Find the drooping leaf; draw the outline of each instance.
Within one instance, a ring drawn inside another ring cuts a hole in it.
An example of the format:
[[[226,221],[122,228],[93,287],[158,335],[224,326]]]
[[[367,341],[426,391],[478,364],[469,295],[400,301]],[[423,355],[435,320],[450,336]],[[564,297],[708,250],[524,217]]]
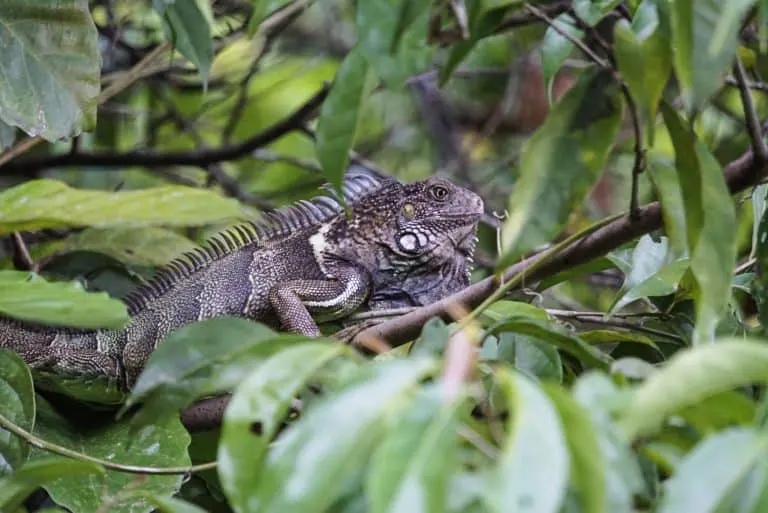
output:
[[[665,484],[665,491],[659,513],[674,513],[682,511],[715,511],[720,503],[724,500],[729,489],[746,476],[751,467],[758,461],[765,458],[768,452],[768,437],[751,429],[735,428],[718,433],[705,440],[686,456],[677,468],[675,473]]]
[[[755,292],[755,299],[757,304],[760,323],[764,332],[768,327],[768,209],[761,211],[761,216],[755,220],[756,231],[754,237],[755,243],[753,250],[756,261],[756,267],[757,279],[754,284]]]
[[[27,0],[3,0],[0,4],[0,45],[3,49],[2,61],[3,79],[0,83],[0,120],[10,125],[19,127],[31,135],[39,135],[51,141],[76,135],[92,128],[96,120],[96,109],[100,86],[101,56],[98,46],[96,28],[91,17],[87,0],[40,0],[31,3]]]
[[[294,396],[298,394],[315,372],[329,361],[345,352],[346,348],[339,344],[325,344],[313,342],[307,342],[288,347],[268,358],[248,376],[236,389],[225,413],[218,453],[218,475],[232,507],[239,512],[250,511],[250,503],[260,476],[261,467],[269,445],[285,417]]]
[[[685,208],[678,174],[673,164],[666,158],[651,152],[649,158],[648,175],[658,196],[661,206],[665,232],[670,242],[671,249],[677,257],[687,254],[688,249]]]
[[[205,87],[207,87],[208,76],[213,58],[213,45],[211,29],[212,14],[210,10],[210,4],[203,0],[153,0],[153,7],[164,20],[168,39],[173,42],[175,48],[196,66]]]
[[[613,10],[620,2],[620,0],[575,0],[573,3],[573,8],[576,14],[586,23],[591,26],[595,25],[599,21]]]
[[[507,437],[497,464],[490,477],[485,500],[491,511],[500,512],[511,510],[550,513],[559,512],[565,495],[570,463],[563,427],[557,411],[546,394],[528,379],[501,367],[494,377],[506,396],[510,419]]]
[[[510,363],[515,369],[529,377],[538,380],[549,380],[557,382],[561,382],[563,378],[562,360],[555,346],[548,344],[546,340],[540,340],[532,337],[509,332],[499,334],[498,349],[498,359]]]
[[[670,106],[663,102],[662,112],[675,148],[675,162],[682,194],[685,213],[688,249],[692,273],[696,283],[696,289],[694,293],[696,309],[696,324],[693,336],[694,343],[704,343],[712,340],[718,321],[725,311],[730,295],[732,269],[736,256],[736,218],[734,206],[719,163],[702,142],[683,124],[682,120]]]
[[[561,231],[572,211],[580,205],[599,176],[604,161],[617,133],[622,110],[622,102],[617,85],[608,74],[600,72],[584,74],[554,107],[544,123],[526,143],[522,151],[519,179],[509,201],[509,215],[502,230],[503,254],[497,267],[502,268],[526,252],[549,241]]]
[[[154,513],[206,513],[206,511],[198,506],[174,497],[149,493],[142,490],[132,491],[126,494],[126,499],[134,498],[138,498],[143,500],[155,508]]]
[[[101,292],[86,292],[78,282],[49,282],[37,275],[19,271],[0,271],[0,286],[4,292],[0,297],[0,313],[18,319],[52,325],[97,329],[98,328],[120,328],[127,322],[128,316],[125,304]]]
[[[249,511],[292,513],[296,512],[309,513],[326,511],[342,495],[347,481],[362,472],[365,464],[381,438],[385,417],[422,378],[436,370],[436,361],[424,358],[396,359],[361,368],[357,378],[351,378],[349,385],[318,402],[282,435],[279,443],[273,445],[259,473],[259,481],[252,491]]]
[[[675,0],[672,4],[672,42],[674,49],[674,64],[676,73],[689,109],[700,109],[723,83],[725,74],[730,68],[737,51],[739,28],[744,14],[755,0],[736,0],[726,3],[715,0]]]
[[[142,403],[142,409],[134,421],[138,424],[154,422],[157,418],[172,415],[198,398],[223,392],[235,387],[256,366],[281,348],[300,342],[307,341],[306,337],[288,334],[278,334],[264,325],[242,318],[218,317],[183,326],[174,331],[160,343],[150,356],[130,395],[126,401],[123,411],[138,403]]]
[[[452,474],[457,470],[457,448],[456,429],[458,425],[459,407],[464,403],[456,398],[447,402],[440,388],[433,386],[418,391],[411,404],[393,420],[391,427],[380,441],[371,461],[366,488],[369,498],[372,513],[394,513],[403,511],[440,513],[446,511],[446,507]]]
[[[15,353],[6,349],[0,349],[0,406],[0,413],[10,422],[28,431],[32,430],[35,420],[35,398],[32,378],[29,369],[21,358]],[[11,473],[15,469],[19,468],[26,459],[29,452],[29,445],[23,440],[10,432],[0,428],[0,476]],[[0,507],[4,503],[0,499]]]
[[[655,431],[668,416],[718,393],[755,382],[768,382],[768,346],[758,341],[739,339],[722,339],[713,344],[703,345],[678,352],[666,364],[638,387],[618,423],[630,440]]]
[[[362,2],[357,5],[356,16],[359,50],[379,77],[390,89],[401,90],[408,78],[428,69],[431,59],[433,49],[427,42],[427,36],[430,8],[430,3],[410,0],[382,0],[374,2]],[[405,11],[410,22],[403,26],[403,15]]]
[[[637,8],[631,24],[622,18],[614,26],[614,45],[617,64],[622,76],[626,82],[632,96],[638,104],[645,121],[648,138],[647,144],[653,147],[657,108],[672,68],[671,28],[669,26],[665,3],[654,0],[643,0]]]
[[[115,463],[147,467],[185,467],[191,465],[187,450],[190,440],[189,435],[177,417],[169,416],[165,419],[157,419],[153,425],[133,430],[129,419],[88,427],[74,424],[54,411],[44,400],[38,400],[37,420],[35,428],[35,435],[58,445]],[[107,470],[105,479],[95,479],[88,475],[78,476],[68,475],[47,483],[43,486],[56,503],[79,513],[95,513],[99,508],[105,495],[110,496],[114,495],[136,480],[136,474]],[[168,496],[178,492],[184,475],[150,475],[142,478],[141,490],[158,496]],[[152,503],[143,498],[134,497],[113,505],[109,509],[110,513],[149,513],[153,508]],[[34,460],[51,459],[66,461],[71,459],[34,449],[31,456]]]
[[[551,100],[551,89],[553,81],[561,66],[568,56],[572,53],[574,46],[572,39],[580,40],[583,36],[583,31],[577,28],[576,23],[570,14],[564,13],[555,18],[552,25],[548,27],[543,37],[541,44],[541,69],[548,98]],[[569,38],[562,34],[566,34],[571,37]]]
[[[0,479],[0,511],[6,511],[10,512],[17,511],[21,506],[24,500],[38,488],[62,478],[81,477],[87,476],[95,478],[94,483],[104,478],[104,469],[98,464],[71,459],[55,458],[57,459],[42,459],[35,461],[31,461],[25,464],[9,476]]]
[[[117,192],[74,189],[61,182],[47,179],[29,181],[0,193],[0,235],[15,231],[77,226],[109,227],[114,226],[180,226],[201,225],[214,222],[244,218],[246,214],[235,200],[225,198],[209,190],[177,186],[165,186],[133,191]]]
[[[338,70],[332,87],[320,110],[317,130],[316,151],[326,179],[340,189],[348,162],[349,151],[352,149],[365,96],[366,83],[369,75],[369,65],[357,46],[347,54]]]
[[[585,513],[602,513],[607,511],[606,460],[601,450],[593,423],[589,416],[577,402],[561,388],[550,384],[544,384],[543,388],[556,408],[560,417],[570,454],[570,478],[578,492],[579,501]]]

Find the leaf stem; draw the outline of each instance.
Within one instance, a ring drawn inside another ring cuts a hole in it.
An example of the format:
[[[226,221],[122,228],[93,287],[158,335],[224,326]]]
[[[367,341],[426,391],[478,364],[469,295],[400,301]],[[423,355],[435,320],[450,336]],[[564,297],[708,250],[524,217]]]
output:
[[[187,474],[212,469],[218,465],[216,461],[196,465],[180,467],[155,467],[126,465],[104,460],[72,450],[42,439],[14,423],[0,413],[0,427],[12,433],[32,446],[45,451],[82,461],[98,464],[110,470],[128,473],[152,475],[170,475]]]

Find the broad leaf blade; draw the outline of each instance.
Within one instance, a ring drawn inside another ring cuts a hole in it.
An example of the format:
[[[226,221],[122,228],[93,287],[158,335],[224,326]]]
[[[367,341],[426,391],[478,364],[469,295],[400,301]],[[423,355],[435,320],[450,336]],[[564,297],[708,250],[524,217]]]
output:
[[[362,472],[365,464],[381,437],[385,417],[398,402],[425,377],[436,370],[436,361],[420,358],[387,361],[362,369],[358,378],[351,380],[348,386],[318,403],[290,428],[272,448],[261,470],[258,484],[252,491],[250,511],[290,513],[294,512],[309,513],[326,511],[342,495],[347,481]]]
[[[665,483],[665,491],[659,512],[664,513],[674,513],[684,511],[715,511],[718,505],[725,499],[729,489],[746,476],[756,462],[765,458],[768,451],[768,438],[752,430],[740,428],[735,428],[717,434],[705,440],[689,453],[676,469],[674,476]]]
[[[446,511],[450,480],[457,468],[457,450],[456,429],[458,425],[459,408],[463,402],[457,399],[447,402],[439,386],[432,386],[419,391],[409,406],[394,419],[391,427],[383,438],[372,458],[368,475],[367,487],[372,513],[423,512],[441,513]]]
[[[317,130],[316,151],[326,179],[340,190],[344,174],[347,167],[349,152],[353,146],[363,102],[369,67],[360,50],[356,48],[348,53],[337,72],[332,88],[320,111]]]
[[[547,513],[557,513],[565,496],[570,460],[560,419],[555,408],[545,393],[528,379],[501,367],[495,376],[497,384],[504,393],[510,418],[507,438],[496,466],[489,479],[486,500],[488,507],[495,512],[514,510]]]
[[[584,74],[579,80],[552,109],[545,122],[525,144],[521,160],[520,175],[514,191],[509,200],[509,216],[502,231],[503,255],[497,267],[502,268],[528,251],[549,241],[561,231],[572,211],[580,206],[598,177],[618,129],[622,111],[622,103],[618,87],[610,75],[600,72]]]
[[[106,227],[111,226],[145,226],[152,225],[179,226],[202,225],[209,223],[244,218],[245,214],[237,201],[225,198],[209,190],[177,186],[166,186],[130,191],[112,192],[74,189],[59,181],[43,179],[29,181],[0,193],[0,235],[15,231],[78,226]]]
[[[636,391],[619,421],[620,426],[630,439],[654,432],[668,416],[679,410],[693,405],[706,398],[742,385],[768,381],[768,346],[760,342],[737,339],[721,339],[716,344],[704,345],[676,353],[665,366],[649,377]]]
[[[196,66],[206,88],[213,56],[213,45],[210,21],[211,13],[205,11],[210,9],[207,1],[195,0],[153,0],[153,7],[164,20],[166,32],[177,50]]]
[[[96,120],[96,109],[100,86],[101,57],[97,41],[97,31],[90,14],[87,0],[39,0],[33,3],[26,0],[3,0],[0,4],[0,46],[3,50],[2,59],[2,79],[0,83],[0,120],[10,125],[19,127],[31,135],[39,135],[50,141],[74,136],[93,127]]]
[[[57,326],[69,326],[94,329],[103,328],[121,328],[129,319],[125,304],[101,292],[87,292],[76,282],[49,282],[36,275],[18,271],[0,271],[0,287],[4,291],[0,298],[0,314],[26,321]]]
[[[328,344],[308,342],[286,348],[267,359],[242,382],[235,391],[224,416],[221,440],[218,451],[218,475],[232,507],[237,511],[244,512],[249,511],[249,504],[259,478],[260,469],[270,443],[280,427],[295,395],[299,393],[315,372],[329,361],[347,351],[346,347],[340,344]]]
[[[104,478],[104,471],[101,466],[93,463],[70,459],[55,458],[57,459],[42,459],[35,461],[30,461],[16,471],[10,476],[0,479],[0,511],[12,512],[17,510],[25,499],[41,486],[44,486],[59,479],[76,476],[91,476],[97,478]]]
[[[32,430],[35,420],[35,398],[32,377],[27,366],[17,354],[5,349],[0,349],[0,406],[0,413],[14,424],[28,431]],[[22,465],[29,453],[29,445],[22,439],[0,427],[0,475],[8,474]]]

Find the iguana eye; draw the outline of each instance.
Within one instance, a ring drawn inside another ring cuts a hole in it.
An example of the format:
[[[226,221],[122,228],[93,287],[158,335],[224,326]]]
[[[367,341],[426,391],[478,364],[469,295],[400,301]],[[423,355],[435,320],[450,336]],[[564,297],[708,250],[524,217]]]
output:
[[[403,207],[402,212],[404,217],[408,219],[412,219],[414,217],[415,211],[415,207],[410,203],[406,203]]]
[[[448,194],[448,189],[444,187],[439,185],[435,185],[430,188],[430,193],[435,200],[439,201],[443,201],[447,198]]]

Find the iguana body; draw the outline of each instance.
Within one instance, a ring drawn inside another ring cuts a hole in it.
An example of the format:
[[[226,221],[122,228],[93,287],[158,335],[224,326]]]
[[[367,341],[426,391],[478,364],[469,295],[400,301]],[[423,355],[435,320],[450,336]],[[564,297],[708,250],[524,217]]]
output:
[[[313,336],[320,334],[315,320],[341,319],[365,305],[404,306],[437,299],[429,290],[442,294],[468,283],[467,274],[475,244],[477,224],[484,210],[481,198],[438,177],[408,185],[370,172],[348,172],[343,188],[350,216],[335,199],[324,195],[268,215],[267,221],[237,226],[215,237],[202,249],[183,255],[126,298],[131,321],[122,329],[93,331],[43,326],[0,318],[0,347],[14,349],[34,369],[69,378],[106,378],[123,390],[132,386],[156,345],[173,330],[199,320],[225,315],[245,317],[288,331]]]

